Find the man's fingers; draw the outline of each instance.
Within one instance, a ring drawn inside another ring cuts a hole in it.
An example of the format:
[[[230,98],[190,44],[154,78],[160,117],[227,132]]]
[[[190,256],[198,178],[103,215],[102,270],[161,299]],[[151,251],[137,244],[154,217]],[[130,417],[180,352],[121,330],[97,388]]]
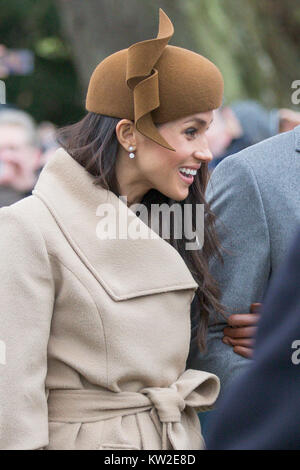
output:
[[[253,353],[254,339],[257,329],[257,324],[260,318],[260,314],[259,314],[262,304],[257,302],[251,304],[250,309],[251,313],[239,314],[233,314],[228,317],[228,326],[223,331],[224,335],[223,342],[233,347],[234,352],[246,358],[251,358]]]
[[[252,358],[253,354],[253,349],[240,346],[234,346],[233,350],[235,353],[248,359]]]
[[[227,327],[223,330],[224,336],[228,336],[231,338],[252,338],[256,335],[257,327],[247,327],[235,328]]]
[[[233,314],[228,317],[228,324],[232,327],[242,327],[253,326],[257,324],[259,320],[260,316],[258,313],[251,313],[249,314]]]
[[[251,338],[244,338],[234,339],[227,336],[226,335],[223,339],[223,342],[231,346],[241,346],[249,348],[253,348],[254,346],[254,340]]]
[[[255,302],[256,303],[252,303],[250,307],[250,313],[260,313],[260,312],[262,305],[261,303]]]

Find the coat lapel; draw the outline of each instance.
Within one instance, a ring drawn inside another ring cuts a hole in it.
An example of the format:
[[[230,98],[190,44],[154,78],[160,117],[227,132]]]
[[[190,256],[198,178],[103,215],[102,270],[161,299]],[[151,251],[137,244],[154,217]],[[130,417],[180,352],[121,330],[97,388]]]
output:
[[[60,148],[43,169],[32,193],[42,200],[53,216],[67,240],[82,261],[113,299],[117,301],[149,294],[184,289],[196,289],[197,285],[181,256],[171,245],[156,234],[138,217],[113,193],[95,185],[93,177],[64,150]],[[114,211],[117,216],[109,221],[113,231],[116,227],[117,239],[103,239],[103,225],[99,216],[104,208],[109,208],[112,215]],[[148,235],[148,239],[122,239],[119,235],[118,227],[119,223],[124,235],[126,226],[135,224],[139,231]]]

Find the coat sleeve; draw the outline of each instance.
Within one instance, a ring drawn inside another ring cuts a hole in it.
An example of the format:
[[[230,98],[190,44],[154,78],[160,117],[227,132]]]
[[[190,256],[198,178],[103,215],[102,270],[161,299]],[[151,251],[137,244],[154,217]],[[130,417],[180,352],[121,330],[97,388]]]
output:
[[[1,375],[0,396],[0,448],[6,450],[16,449],[21,450],[32,450],[44,448],[48,443],[48,417],[47,400],[45,390],[45,379],[47,371],[47,350],[53,306],[54,291],[50,265],[44,240],[42,235],[28,213],[24,213],[23,205],[18,203],[13,206],[2,208],[0,214],[0,311],[1,318],[0,325],[0,371]]]
[[[253,170],[248,161],[240,153],[225,159],[213,172],[208,189],[207,198],[218,219],[217,224],[217,232],[222,246],[227,251],[223,251],[224,265],[214,258],[211,263],[211,272],[218,283],[221,291],[221,301],[229,314],[234,313],[248,313],[251,303],[261,301],[265,291],[270,274],[270,248],[268,226],[260,190]],[[190,365],[192,368],[209,371],[219,376],[221,383],[221,396],[224,391],[249,363],[250,361],[234,353],[233,348],[222,343],[223,331],[227,321],[219,317],[210,321],[207,343],[207,352],[203,355],[195,347],[191,347]]]

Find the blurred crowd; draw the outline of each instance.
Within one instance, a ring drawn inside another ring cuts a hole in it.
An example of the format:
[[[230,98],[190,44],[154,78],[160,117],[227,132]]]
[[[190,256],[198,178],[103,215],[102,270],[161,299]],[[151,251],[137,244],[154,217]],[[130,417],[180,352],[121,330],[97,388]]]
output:
[[[9,205],[14,203],[26,196],[30,195],[41,170],[45,164],[58,147],[56,140],[56,127],[53,123],[45,121],[37,125],[32,117],[27,113],[23,111],[7,105],[1,105],[0,110],[0,207]]]
[[[235,102],[230,106],[225,106],[214,112],[214,120],[213,124],[207,133],[210,148],[214,156],[213,160],[210,164],[210,168],[215,168],[225,157],[232,155],[248,147],[280,133],[289,131],[300,124],[300,113],[286,108],[267,110],[260,104],[254,101],[248,100]]]

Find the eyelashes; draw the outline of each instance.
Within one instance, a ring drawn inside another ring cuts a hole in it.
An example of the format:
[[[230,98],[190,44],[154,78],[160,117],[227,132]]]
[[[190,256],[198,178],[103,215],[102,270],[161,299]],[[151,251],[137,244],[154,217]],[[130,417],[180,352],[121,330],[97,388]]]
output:
[[[199,130],[195,128],[188,128],[185,132],[185,134],[191,136],[193,138],[195,138],[197,133],[199,132]],[[203,132],[207,132],[209,130],[210,126],[209,127]]]
[[[190,128],[186,130],[185,133],[187,135],[192,136],[190,137],[195,137],[196,132],[197,134],[197,129],[195,128]]]

